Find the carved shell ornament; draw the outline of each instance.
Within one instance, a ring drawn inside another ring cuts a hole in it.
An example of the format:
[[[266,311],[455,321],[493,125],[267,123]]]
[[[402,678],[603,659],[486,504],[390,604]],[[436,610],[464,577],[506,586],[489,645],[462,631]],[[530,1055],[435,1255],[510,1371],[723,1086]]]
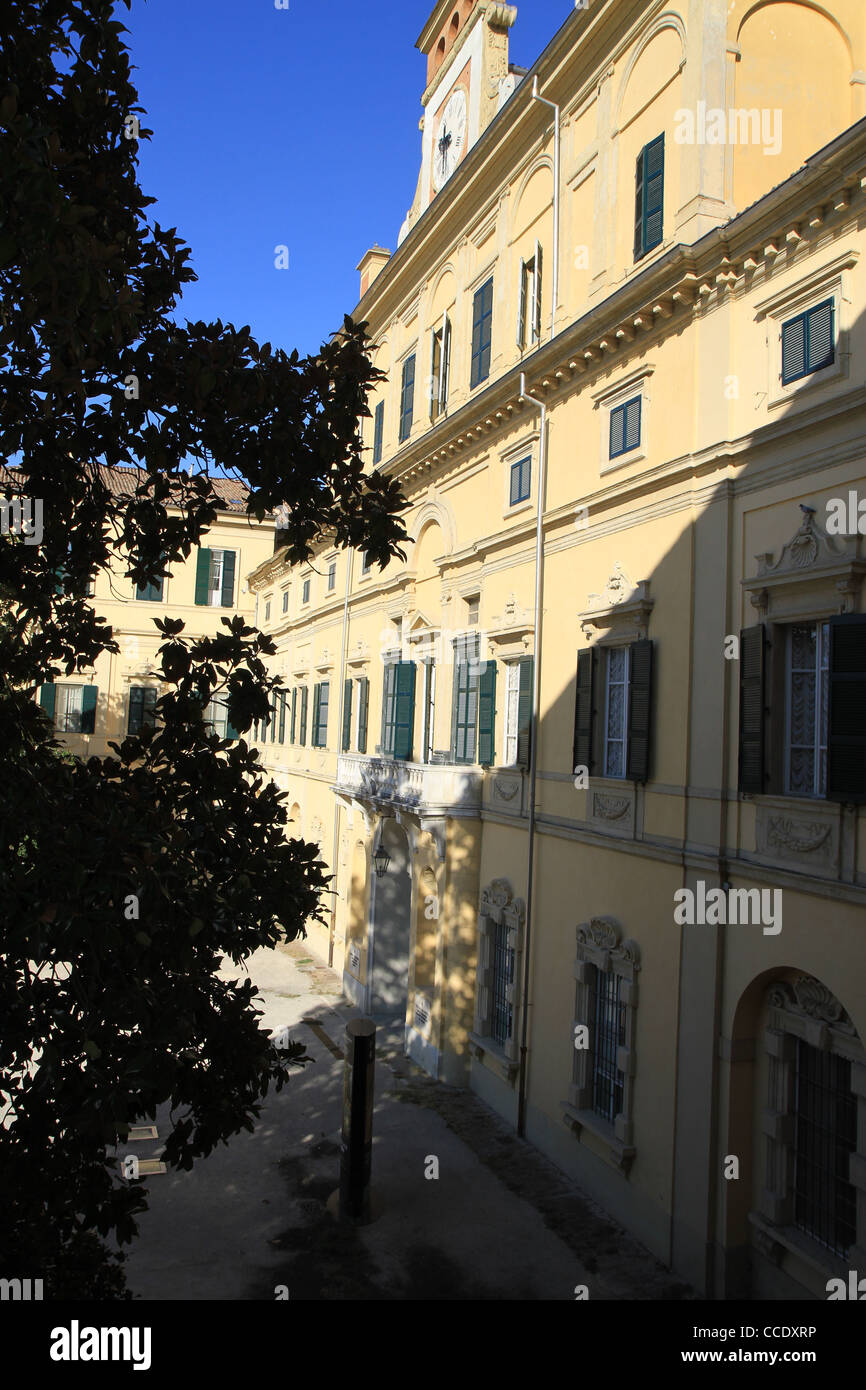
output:
[[[629,810],[632,802],[626,797],[614,797],[596,793],[593,800],[593,814],[601,818],[611,821],[621,819]]]
[[[791,982],[781,981],[772,985],[768,993],[769,1004],[773,1007],[804,1015],[832,1025],[846,1032],[855,1033],[851,1019],[838,999],[823,983],[813,977],[804,975]]]
[[[771,817],[768,824],[767,838],[769,843],[800,853],[811,853],[818,849],[831,834],[831,826],[815,822],[800,825],[791,820],[780,817]]]

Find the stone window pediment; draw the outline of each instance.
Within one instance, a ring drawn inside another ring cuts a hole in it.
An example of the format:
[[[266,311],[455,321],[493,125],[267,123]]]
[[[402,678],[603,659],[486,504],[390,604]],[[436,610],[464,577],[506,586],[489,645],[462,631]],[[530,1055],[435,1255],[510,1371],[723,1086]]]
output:
[[[636,583],[629,578],[621,564],[617,562],[602,592],[588,594],[587,607],[577,615],[586,638],[601,634],[601,642],[618,643],[642,640],[647,637],[649,618],[655,601],[649,595],[650,581],[644,580]]]
[[[856,612],[858,597],[866,571],[866,558],[861,554],[862,541],[860,536],[830,536],[817,522],[815,508],[800,503],[803,516],[800,526],[775,559],[772,551],[756,555],[757,575],[742,581],[743,589],[761,618],[771,621],[791,620],[806,615]]]

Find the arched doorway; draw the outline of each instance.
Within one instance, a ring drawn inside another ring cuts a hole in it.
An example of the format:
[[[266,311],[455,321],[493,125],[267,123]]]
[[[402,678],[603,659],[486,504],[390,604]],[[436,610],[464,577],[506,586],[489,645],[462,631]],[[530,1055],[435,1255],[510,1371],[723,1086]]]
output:
[[[370,1015],[378,1021],[399,1024],[404,1024],[407,1006],[411,929],[411,858],[407,834],[395,819],[388,819],[383,823],[382,844],[390,856],[388,868],[381,878],[374,875],[371,908],[371,957],[368,994]]]

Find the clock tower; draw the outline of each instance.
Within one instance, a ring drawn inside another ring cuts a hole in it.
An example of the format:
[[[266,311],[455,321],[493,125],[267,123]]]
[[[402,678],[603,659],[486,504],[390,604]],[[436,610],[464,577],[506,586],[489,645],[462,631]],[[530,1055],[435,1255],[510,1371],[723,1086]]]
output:
[[[523,72],[509,67],[508,35],[517,15],[516,6],[486,0],[439,0],[416,44],[427,60],[426,88],[422,97],[422,165],[415,198],[400,233],[398,245],[435,197],[441,191],[484,130],[513,91]]]

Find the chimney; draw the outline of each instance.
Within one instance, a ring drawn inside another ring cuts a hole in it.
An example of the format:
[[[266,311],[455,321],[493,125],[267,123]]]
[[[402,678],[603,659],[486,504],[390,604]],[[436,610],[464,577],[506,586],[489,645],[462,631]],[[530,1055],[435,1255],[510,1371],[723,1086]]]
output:
[[[377,242],[372,249],[368,250],[357,267],[361,274],[360,291],[360,298],[363,298],[367,291],[391,257],[391,251],[380,247]]]

